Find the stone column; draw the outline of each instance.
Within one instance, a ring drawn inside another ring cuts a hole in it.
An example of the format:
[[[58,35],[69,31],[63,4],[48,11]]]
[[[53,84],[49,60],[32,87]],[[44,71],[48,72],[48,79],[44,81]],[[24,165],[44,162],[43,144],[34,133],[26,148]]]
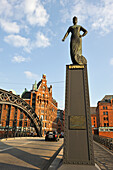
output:
[[[66,68],[66,86],[65,107],[65,116],[64,145],[63,164],[60,169],[64,169],[66,170],[71,168],[72,169],[76,169],[78,170],[82,168],[83,169],[96,169],[94,165],[93,141],[92,136],[91,119],[90,114],[89,93],[88,87],[87,70],[87,65],[80,66],[78,65],[67,65]]]

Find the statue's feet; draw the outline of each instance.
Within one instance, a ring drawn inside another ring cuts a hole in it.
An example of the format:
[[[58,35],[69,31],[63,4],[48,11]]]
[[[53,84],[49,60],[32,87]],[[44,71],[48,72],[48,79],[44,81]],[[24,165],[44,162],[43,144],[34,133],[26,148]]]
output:
[[[87,64],[87,61],[85,57],[81,55],[82,56],[76,55],[75,58],[76,63],[80,64],[78,65],[83,65]]]

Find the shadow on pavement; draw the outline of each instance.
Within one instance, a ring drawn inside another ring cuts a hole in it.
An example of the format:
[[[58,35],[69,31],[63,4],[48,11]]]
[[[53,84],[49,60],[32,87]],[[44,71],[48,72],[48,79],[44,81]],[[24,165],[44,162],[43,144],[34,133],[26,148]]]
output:
[[[24,164],[25,161],[25,164],[27,163],[32,166],[36,166],[35,167],[37,170],[38,168],[44,170],[42,169],[46,166],[44,165],[48,165],[50,160],[51,156],[44,156],[44,154],[47,150],[50,151],[55,151],[57,150],[52,150],[51,147],[47,149],[46,147],[45,149],[43,148],[31,148],[34,149],[34,154],[32,154],[28,152],[27,152],[26,146],[23,147],[26,149],[26,151],[21,150],[24,148],[21,148],[24,146],[11,146],[5,143],[0,142],[0,145],[4,147],[5,148],[3,149],[12,147],[11,149],[5,150],[1,152],[0,153],[1,154],[5,154],[5,153],[10,155],[14,157],[15,157],[16,161],[21,162],[21,166],[16,165],[17,162],[13,161],[15,162],[12,164],[8,164],[8,161],[5,165],[5,163],[0,163],[0,170],[5,170],[9,169],[13,170],[13,169],[17,170],[18,169],[23,169],[25,170],[30,169],[30,170],[33,168],[22,167],[24,166],[28,166],[29,165],[25,165]],[[38,149],[42,150],[43,155],[42,156],[37,154],[36,156],[35,152],[36,154],[36,149],[38,150]],[[20,149],[16,148],[17,147],[21,147]],[[23,163],[22,164],[21,161],[24,161]],[[54,156],[54,153],[53,154]],[[17,160],[18,159],[20,160]],[[23,166],[22,165],[23,164]]]
[[[34,168],[23,167],[21,166],[13,165],[4,163],[0,163],[0,170],[34,170]]]

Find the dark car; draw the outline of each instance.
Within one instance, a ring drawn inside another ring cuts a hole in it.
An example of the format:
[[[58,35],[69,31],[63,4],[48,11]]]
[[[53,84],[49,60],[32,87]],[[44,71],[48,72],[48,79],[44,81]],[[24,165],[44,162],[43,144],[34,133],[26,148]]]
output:
[[[46,141],[50,140],[57,141],[58,141],[58,135],[56,131],[49,131],[46,133],[45,140]]]
[[[64,138],[64,132],[62,132],[59,134],[59,138]]]

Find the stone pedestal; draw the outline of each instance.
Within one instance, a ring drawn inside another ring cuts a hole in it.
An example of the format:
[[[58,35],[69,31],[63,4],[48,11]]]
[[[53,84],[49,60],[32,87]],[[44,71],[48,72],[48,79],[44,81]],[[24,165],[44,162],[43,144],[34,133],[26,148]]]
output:
[[[62,167],[66,167],[66,165],[71,168],[71,166],[76,167],[77,167],[78,164],[81,168],[86,166],[89,169],[95,168],[94,165],[94,160],[93,145],[92,134],[91,119],[90,114],[89,93],[88,87],[87,72],[87,65],[82,66],[76,65],[67,65],[66,68],[66,86],[65,107],[65,125],[64,142],[64,146],[63,163]]]

